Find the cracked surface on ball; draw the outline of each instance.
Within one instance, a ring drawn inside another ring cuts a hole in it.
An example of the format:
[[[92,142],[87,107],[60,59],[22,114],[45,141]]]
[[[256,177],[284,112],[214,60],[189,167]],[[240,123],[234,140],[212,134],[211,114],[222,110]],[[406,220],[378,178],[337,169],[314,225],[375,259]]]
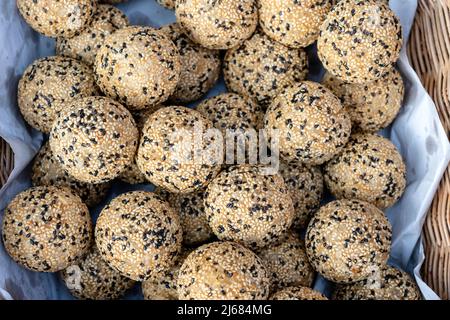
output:
[[[313,217],[308,226],[305,241],[308,258],[314,269],[327,279],[337,283],[350,283],[366,279],[385,266],[390,253],[392,233],[392,227],[382,211],[368,203],[357,200],[336,200],[322,207]]]
[[[135,191],[120,195],[111,201],[102,211],[98,219],[95,231],[95,240],[102,257],[110,266],[124,275],[136,281],[146,280],[166,271],[174,265],[181,249],[182,233],[178,216],[169,204],[151,192]]]
[[[355,83],[365,83],[379,79],[391,69],[399,57],[403,42],[402,30],[400,22],[386,2],[375,0],[342,0],[335,5],[322,25],[318,42],[318,55],[325,68],[336,77],[346,82]]]
[[[261,260],[250,250],[238,244],[231,242],[214,242],[214,243],[203,245],[191,253],[183,263],[180,269],[178,279],[178,294],[180,300],[186,300],[190,299],[199,300],[262,300],[267,299],[269,292],[269,278]]]
[[[88,209],[78,196],[69,189],[57,187],[38,186],[28,189],[18,194],[7,206],[3,219],[2,238],[5,249],[14,261],[31,270],[42,272],[55,272],[64,269],[84,256],[88,251],[92,243],[92,223]]]
[[[60,164],[70,175],[83,182],[99,183],[108,181],[117,177],[132,160],[136,152],[138,136],[138,131],[131,114],[126,108],[111,99],[103,97],[91,97],[75,101],[64,110],[54,122],[49,141],[51,149]]]
[[[324,169],[324,176],[326,184],[331,193],[338,198],[355,199],[359,199],[373,204],[379,208],[384,209],[390,207],[398,201],[404,192],[406,185],[406,166],[401,155],[391,141],[377,134],[361,133],[352,135],[349,142],[340,154],[327,163]]]
[[[77,99],[92,96],[97,93],[93,72],[87,65],[74,59],[66,57],[51,56],[36,60],[26,69],[19,82],[17,95],[19,108],[25,120],[33,127],[45,133],[49,133],[53,123],[59,113],[65,109],[65,104],[70,103]]]

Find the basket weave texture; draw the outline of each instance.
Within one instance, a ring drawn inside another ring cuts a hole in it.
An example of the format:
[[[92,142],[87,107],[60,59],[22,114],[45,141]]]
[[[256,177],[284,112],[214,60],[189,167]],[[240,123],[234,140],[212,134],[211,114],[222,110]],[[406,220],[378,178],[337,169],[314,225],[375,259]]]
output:
[[[450,136],[450,0],[419,0],[419,5],[409,44],[408,54],[413,67],[436,104],[441,120],[448,136]],[[450,300],[450,166],[446,171],[428,214],[423,231],[425,242],[426,259],[423,269],[423,278],[442,299]],[[13,153],[8,144],[0,136],[0,189],[5,183],[14,166],[14,160]]]
[[[419,0],[419,6],[410,40],[409,55],[411,63],[436,105],[440,118],[448,136],[450,132],[450,0]],[[423,269],[423,278],[442,299],[450,300],[450,166],[445,173],[426,219],[423,231],[425,242],[425,249],[426,259]]]

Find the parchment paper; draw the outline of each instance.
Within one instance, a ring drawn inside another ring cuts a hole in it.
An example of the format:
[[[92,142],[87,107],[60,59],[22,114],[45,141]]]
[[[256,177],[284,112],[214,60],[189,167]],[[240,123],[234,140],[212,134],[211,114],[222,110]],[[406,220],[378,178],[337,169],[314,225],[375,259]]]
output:
[[[406,192],[400,201],[386,212],[393,226],[393,242],[390,262],[415,275],[424,297],[428,299],[438,299],[437,295],[421,280],[419,273],[424,257],[421,235],[421,230],[426,214],[443,173],[450,159],[450,146],[439,120],[434,104],[423,88],[417,76],[410,66],[404,48],[398,66],[404,78],[406,89],[405,103],[395,123],[388,129],[384,130],[383,134],[391,138],[402,154],[408,167]],[[15,167],[7,183],[0,191],[0,219],[7,204],[15,195],[30,186],[29,171],[30,162],[39,149],[43,139],[42,135],[25,124],[17,108],[16,93],[18,80],[26,67],[36,58],[54,54],[54,41],[39,35],[30,29],[17,12],[15,0],[2,0],[0,6],[0,134],[11,146],[15,155]],[[0,298],[9,299],[73,299],[57,275],[31,272],[14,263],[0,244]],[[132,24],[158,26],[176,21],[173,12],[162,8],[153,0],[130,0],[130,3],[118,5],[128,16]],[[400,18],[404,29],[405,39],[408,39],[418,0],[391,0],[390,5]],[[103,205],[116,195],[132,189],[143,189],[152,190],[152,186],[148,185],[129,186],[119,182],[110,193],[108,197],[92,214],[96,215]],[[225,91],[223,81],[219,81],[218,85],[207,95],[212,96]],[[315,288],[329,292],[329,285],[322,279],[318,279]],[[137,286],[126,298],[132,299],[141,298],[140,290]],[[315,67],[311,79],[319,80],[321,72],[320,68]]]

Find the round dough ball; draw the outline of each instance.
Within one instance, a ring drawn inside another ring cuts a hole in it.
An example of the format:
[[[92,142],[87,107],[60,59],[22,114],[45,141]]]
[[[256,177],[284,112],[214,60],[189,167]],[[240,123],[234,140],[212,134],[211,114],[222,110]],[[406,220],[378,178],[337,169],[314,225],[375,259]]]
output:
[[[151,192],[141,191],[136,191],[123,194],[115,198],[102,210],[98,219],[95,231],[95,240],[103,259],[112,267],[126,276],[137,281],[146,280],[166,271],[175,264],[179,252],[181,248],[182,234],[178,215],[167,203]]]
[[[166,101],[174,91],[180,78],[181,66],[179,53],[174,43],[164,34],[152,28],[132,26],[120,29],[106,37],[95,58],[94,68],[97,84],[105,94],[122,103],[132,110],[143,109]]]
[[[14,261],[31,270],[42,272],[56,272],[64,269],[85,255],[88,251],[92,243],[92,223],[88,209],[78,196],[69,189],[58,187],[39,186],[30,188],[20,193],[10,202],[5,211],[3,219],[2,238],[5,249]]]
[[[90,24],[93,15],[96,9],[96,0],[66,0],[62,1],[48,0],[17,0],[17,6],[24,20],[36,31],[49,37],[65,37],[70,38]]]
[[[160,4],[162,6],[168,9],[174,10],[175,9],[175,5],[177,0],[156,0],[156,2]]]
[[[306,250],[310,263],[326,279],[339,283],[350,283],[366,279],[374,273],[378,272],[381,268],[385,266],[390,253],[392,230],[391,226],[384,213],[371,204],[357,200],[336,200],[324,206],[317,212],[309,223],[306,235]]]
[[[324,168],[324,176],[327,187],[336,198],[357,199],[363,200],[373,204],[382,210],[395,204],[402,195],[406,186],[406,167],[401,155],[393,144],[387,139],[376,134],[364,133],[352,134],[349,142],[340,154],[331,160]]]
[[[386,266],[377,273],[365,280],[350,284],[344,285],[339,285],[333,295],[334,300],[421,300],[421,293],[416,283],[409,274],[396,268],[390,266]]]
[[[116,178],[133,159],[137,149],[138,133],[133,117],[127,109],[118,103],[106,97],[90,97],[75,101],[71,104],[66,105],[66,109],[60,114],[54,123],[49,140],[51,150],[65,171],[75,178],[83,182],[98,183],[105,182]]]
[[[255,0],[242,0],[238,1],[232,0],[185,0],[181,1],[177,1],[175,10],[177,21],[183,28],[185,33],[195,42],[209,49],[227,49],[235,47],[251,36],[254,32],[258,23],[258,12]]]
[[[137,165],[137,153],[133,159],[133,162],[125,166],[125,168],[119,176],[119,179],[129,184],[142,184],[147,182],[145,175],[140,171]],[[163,107],[162,105],[156,105],[151,107],[144,109],[134,113],[133,116],[136,122],[137,127],[139,131],[140,137],[145,123],[149,116],[159,109]]]
[[[242,95],[251,97],[264,107],[268,106],[275,96],[282,90],[288,87],[293,83],[305,80],[308,72],[308,59],[306,53],[303,49],[290,49],[274,41],[259,30],[251,38],[247,40],[239,47],[227,51],[224,61],[224,76],[227,88],[231,91],[236,92]]]
[[[88,255],[81,260],[61,272],[61,276],[65,284],[68,288],[72,295],[79,299],[100,300],[110,300],[117,299],[123,296],[127,290],[134,286],[135,281],[129,279],[110,267],[101,257],[100,253],[94,245],[91,249]]]
[[[353,127],[358,131],[369,132],[375,132],[385,128],[391,124],[397,115],[402,105],[404,96],[404,87],[403,80],[400,74],[397,70],[393,69],[380,79],[375,81],[363,84],[354,84],[346,83],[327,73],[324,78],[322,83],[332,91],[336,96],[340,98],[346,110],[349,114],[351,118]]]
[[[277,292],[270,297],[270,300],[328,300],[323,294],[317,291],[307,287],[288,287]]]
[[[284,241],[279,244],[268,247],[258,251],[257,254],[262,259],[268,273],[271,278],[271,291],[290,286],[301,286],[310,287],[312,284],[315,276],[315,272],[308,260],[303,242],[295,235],[290,233]]]
[[[292,200],[283,179],[279,174],[267,175],[262,172],[262,168],[254,166],[243,165],[241,166],[233,166],[220,173],[210,184],[205,195],[205,210],[208,221],[213,231],[220,240],[230,240],[238,242],[252,248],[261,248],[278,242],[290,227],[295,216]]]
[[[351,130],[351,121],[339,100],[327,89],[320,84],[304,80],[284,90],[274,99],[265,116],[265,128],[269,143],[278,136],[279,140],[279,153],[288,162],[296,162],[308,165],[319,165],[331,159],[335,154],[339,153],[348,141]]]
[[[343,0],[336,4],[328,15],[321,28],[320,36],[318,40],[318,55],[324,66],[328,71],[341,80],[352,83],[365,83],[379,79],[391,69],[399,57],[403,42],[401,25],[399,20],[395,15],[386,2],[375,0]]]
[[[183,241],[186,246],[190,246],[199,245],[204,243],[211,239],[214,235],[208,223],[204,208],[204,198],[205,190],[203,189],[192,193],[184,194],[178,194],[170,193],[158,188],[155,192],[164,198],[179,215],[180,217],[180,221],[183,232]]]
[[[323,196],[324,188],[324,182],[323,175],[319,167],[308,167],[301,164],[280,162],[279,173],[283,178],[293,201],[295,216],[293,226],[296,229],[302,229],[306,227],[315,211],[319,208]]]
[[[155,185],[174,193],[189,193],[201,189],[213,179],[220,169],[219,159],[209,156],[209,149],[218,145],[213,137],[204,137],[202,144],[195,144],[195,135],[203,135],[206,130],[213,127],[212,123],[199,112],[185,107],[170,106],[160,109],[151,115],[146,122],[143,129],[137,156],[137,163],[140,171],[144,173],[147,179]],[[200,155],[201,159],[192,158],[193,151],[195,155]],[[196,132],[199,125],[204,128],[200,132]]]
[[[221,69],[221,64],[220,51],[204,48],[194,43],[184,34],[182,29],[178,24],[174,23],[159,29],[165,34],[174,42],[180,54],[181,70],[180,78],[174,93],[170,96],[169,100],[175,103],[186,103],[198,100],[202,97],[214,86],[218,79]]]
[[[76,34],[74,37],[68,38],[59,37],[56,41],[56,54],[66,56],[76,59],[81,60],[89,65],[93,65],[96,53],[103,43],[106,36],[121,28],[127,27],[129,23],[128,19],[122,11],[115,7],[110,5],[98,5],[96,11],[93,16],[91,24],[86,28]]]
[[[35,61],[26,69],[19,82],[18,89],[18,106],[26,122],[35,128],[45,133],[49,133],[53,123],[59,113],[65,109],[65,104],[70,103],[77,99],[91,96],[97,94],[97,89],[92,71],[87,65],[74,59],[65,57],[52,56],[39,59]]]
[[[192,251],[185,248],[183,248],[179,256],[177,261],[174,266],[167,271],[161,275],[157,275],[159,276],[142,282],[142,292],[145,300],[178,300],[177,285],[178,275],[182,264],[186,258]]]
[[[332,6],[329,0],[318,1],[316,0],[258,0],[259,12],[259,22],[264,32],[272,38],[286,46],[294,48],[303,48],[308,46],[315,42],[319,36],[320,28]]]
[[[109,182],[96,184],[80,182],[65,172],[57,160],[53,155],[50,148],[49,143],[45,143],[35,158],[33,162],[31,179],[33,186],[49,186],[66,187],[72,189],[76,194],[80,196],[82,200],[87,206],[92,207],[97,205],[103,200],[111,185]]]
[[[270,280],[261,260],[250,250],[238,244],[231,242],[214,242],[200,247],[190,254],[183,263],[180,269],[178,279],[178,295],[180,300],[186,300],[190,299],[199,300],[264,300],[268,298]]]

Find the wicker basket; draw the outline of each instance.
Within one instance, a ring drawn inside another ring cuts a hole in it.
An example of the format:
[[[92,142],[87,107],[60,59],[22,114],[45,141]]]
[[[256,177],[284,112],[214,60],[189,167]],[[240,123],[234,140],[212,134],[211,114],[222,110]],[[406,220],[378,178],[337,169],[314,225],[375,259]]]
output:
[[[409,51],[410,61],[435,103],[446,131],[450,135],[450,0],[419,0],[419,6],[410,40]],[[423,269],[423,278],[442,299],[450,299],[450,166],[446,171],[428,214],[423,230],[425,242],[426,258]],[[0,187],[4,184],[13,168],[14,162],[13,154],[7,143],[0,137]]]

